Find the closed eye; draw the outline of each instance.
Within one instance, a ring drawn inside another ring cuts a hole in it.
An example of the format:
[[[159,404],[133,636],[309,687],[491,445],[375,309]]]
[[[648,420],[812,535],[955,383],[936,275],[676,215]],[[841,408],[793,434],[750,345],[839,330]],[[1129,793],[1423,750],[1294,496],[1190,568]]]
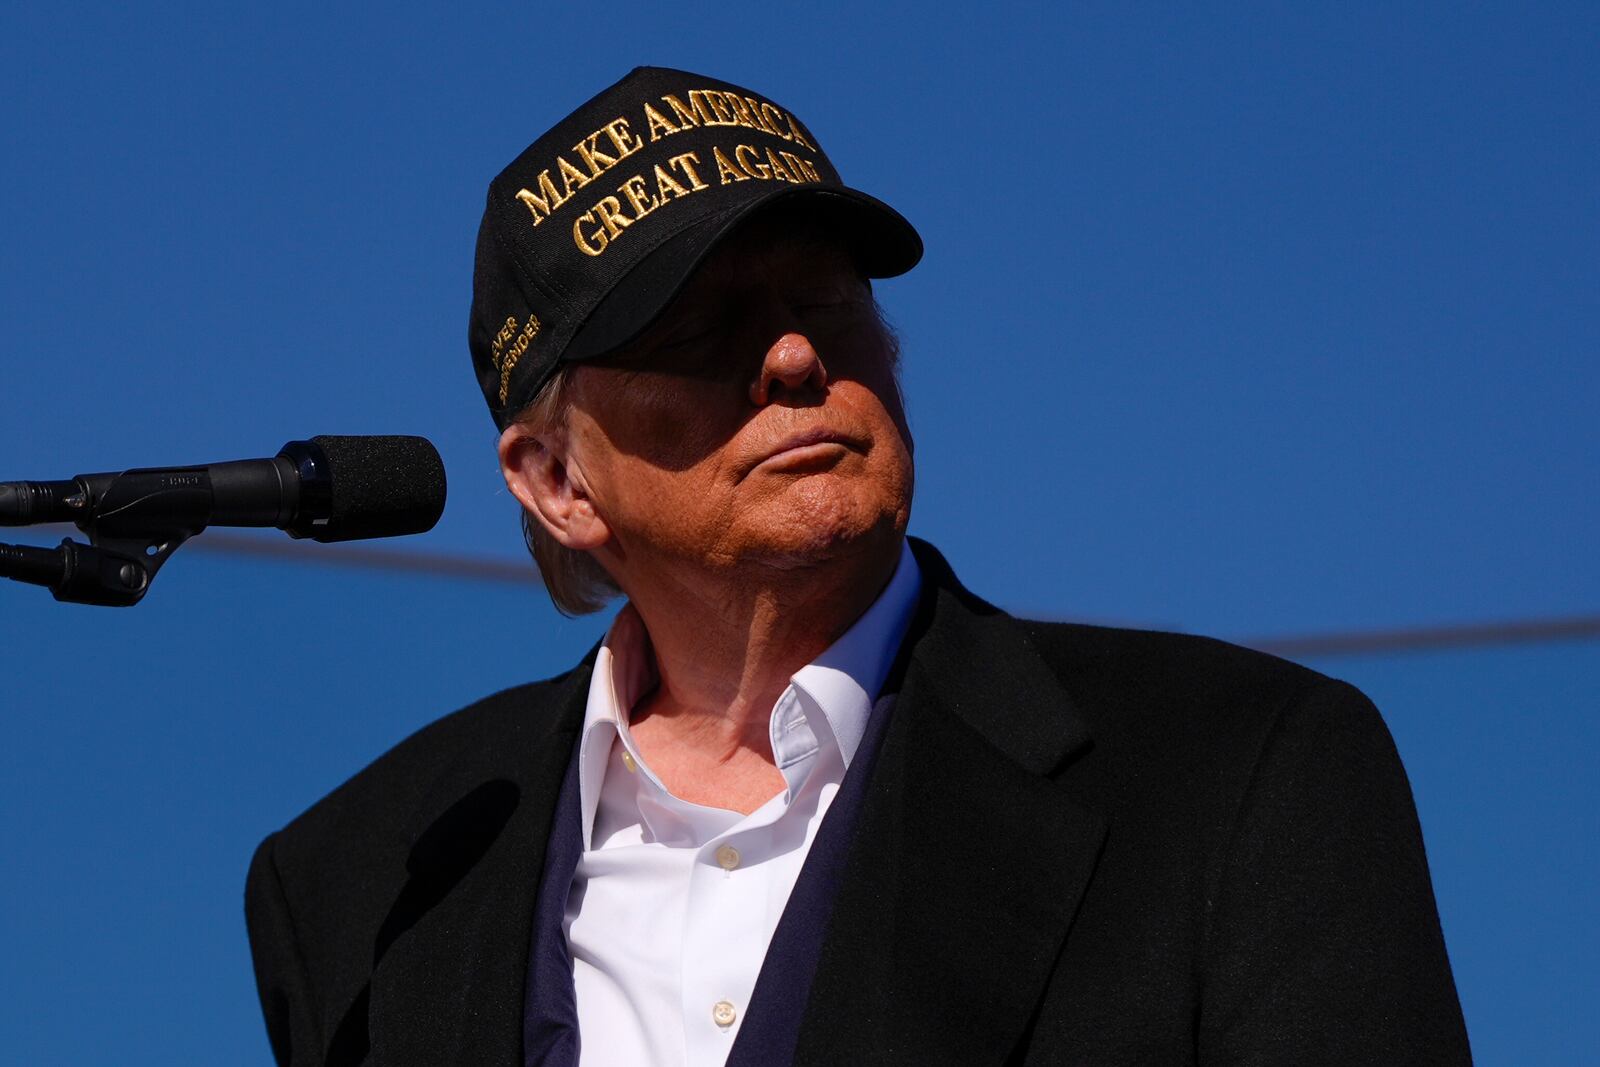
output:
[[[865,313],[867,306],[866,301],[846,296],[840,296],[832,299],[814,299],[796,303],[791,305],[791,313],[802,321],[827,325],[849,322],[858,319]]]
[[[691,329],[673,335],[665,339],[657,346],[659,350],[667,351],[685,348],[708,340],[718,334],[719,329],[713,325],[702,329]]]

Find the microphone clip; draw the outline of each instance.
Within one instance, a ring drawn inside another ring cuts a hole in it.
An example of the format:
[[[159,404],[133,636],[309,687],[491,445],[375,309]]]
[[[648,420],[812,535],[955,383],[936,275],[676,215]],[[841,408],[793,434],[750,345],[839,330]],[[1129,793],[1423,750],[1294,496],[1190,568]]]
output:
[[[57,601],[102,606],[133,606],[142,600],[160,569],[178,548],[205,528],[204,517],[211,492],[204,468],[196,468],[192,474],[188,471],[127,471],[94,488],[100,506],[76,524],[89,540],[89,545],[67,538],[54,550],[20,545],[0,545],[0,576],[47,587]],[[174,495],[194,497],[194,508],[172,507]],[[151,507],[159,499],[165,507]]]
[[[0,545],[0,576],[47,586],[57,601],[102,606],[133,606],[141,601],[162,563],[188,538],[177,537],[143,551],[136,545],[87,545],[67,538],[55,550],[16,545]]]

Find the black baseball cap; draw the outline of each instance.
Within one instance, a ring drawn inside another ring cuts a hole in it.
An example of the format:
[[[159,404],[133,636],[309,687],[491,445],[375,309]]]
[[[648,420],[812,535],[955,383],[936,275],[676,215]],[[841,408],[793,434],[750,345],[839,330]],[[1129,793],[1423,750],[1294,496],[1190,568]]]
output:
[[[749,90],[701,75],[666,68],[640,67],[584,104],[527,148],[491,182],[477,244],[469,343],[478,380],[498,426],[505,428],[565,362],[596,358],[635,338],[664,310],[718,241],[755,211],[779,201],[802,200],[836,225],[866,277],[890,277],[909,271],[922,256],[922,240],[909,222],[887,204],[845,185],[808,127],[789,111]]]

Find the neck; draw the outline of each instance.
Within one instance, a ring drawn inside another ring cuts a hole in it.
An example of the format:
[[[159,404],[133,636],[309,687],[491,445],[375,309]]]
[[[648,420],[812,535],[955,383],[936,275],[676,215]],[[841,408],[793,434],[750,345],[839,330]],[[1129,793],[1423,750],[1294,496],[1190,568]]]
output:
[[[648,578],[623,583],[650,636],[659,680],[657,690],[635,710],[634,722],[653,719],[652,727],[698,749],[711,759],[732,760],[741,753],[771,758],[768,730],[771,710],[795,672],[819,656],[872,604],[892,577],[900,555],[901,537],[897,534],[809,567],[777,567],[756,563],[712,571],[667,567],[651,567]]]

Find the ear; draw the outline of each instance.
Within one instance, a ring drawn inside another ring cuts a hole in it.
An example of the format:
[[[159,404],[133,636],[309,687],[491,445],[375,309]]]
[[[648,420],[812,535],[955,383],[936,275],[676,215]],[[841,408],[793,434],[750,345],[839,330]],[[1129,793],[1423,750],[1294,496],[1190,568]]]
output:
[[[497,448],[503,476],[508,488],[526,510],[564,547],[582,551],[598,548],[610,539],[609,527],[596,512],[575,469],[570,467],[566,438],[558,432],[534,433],[524,425],[514,424],[503,432]]]

